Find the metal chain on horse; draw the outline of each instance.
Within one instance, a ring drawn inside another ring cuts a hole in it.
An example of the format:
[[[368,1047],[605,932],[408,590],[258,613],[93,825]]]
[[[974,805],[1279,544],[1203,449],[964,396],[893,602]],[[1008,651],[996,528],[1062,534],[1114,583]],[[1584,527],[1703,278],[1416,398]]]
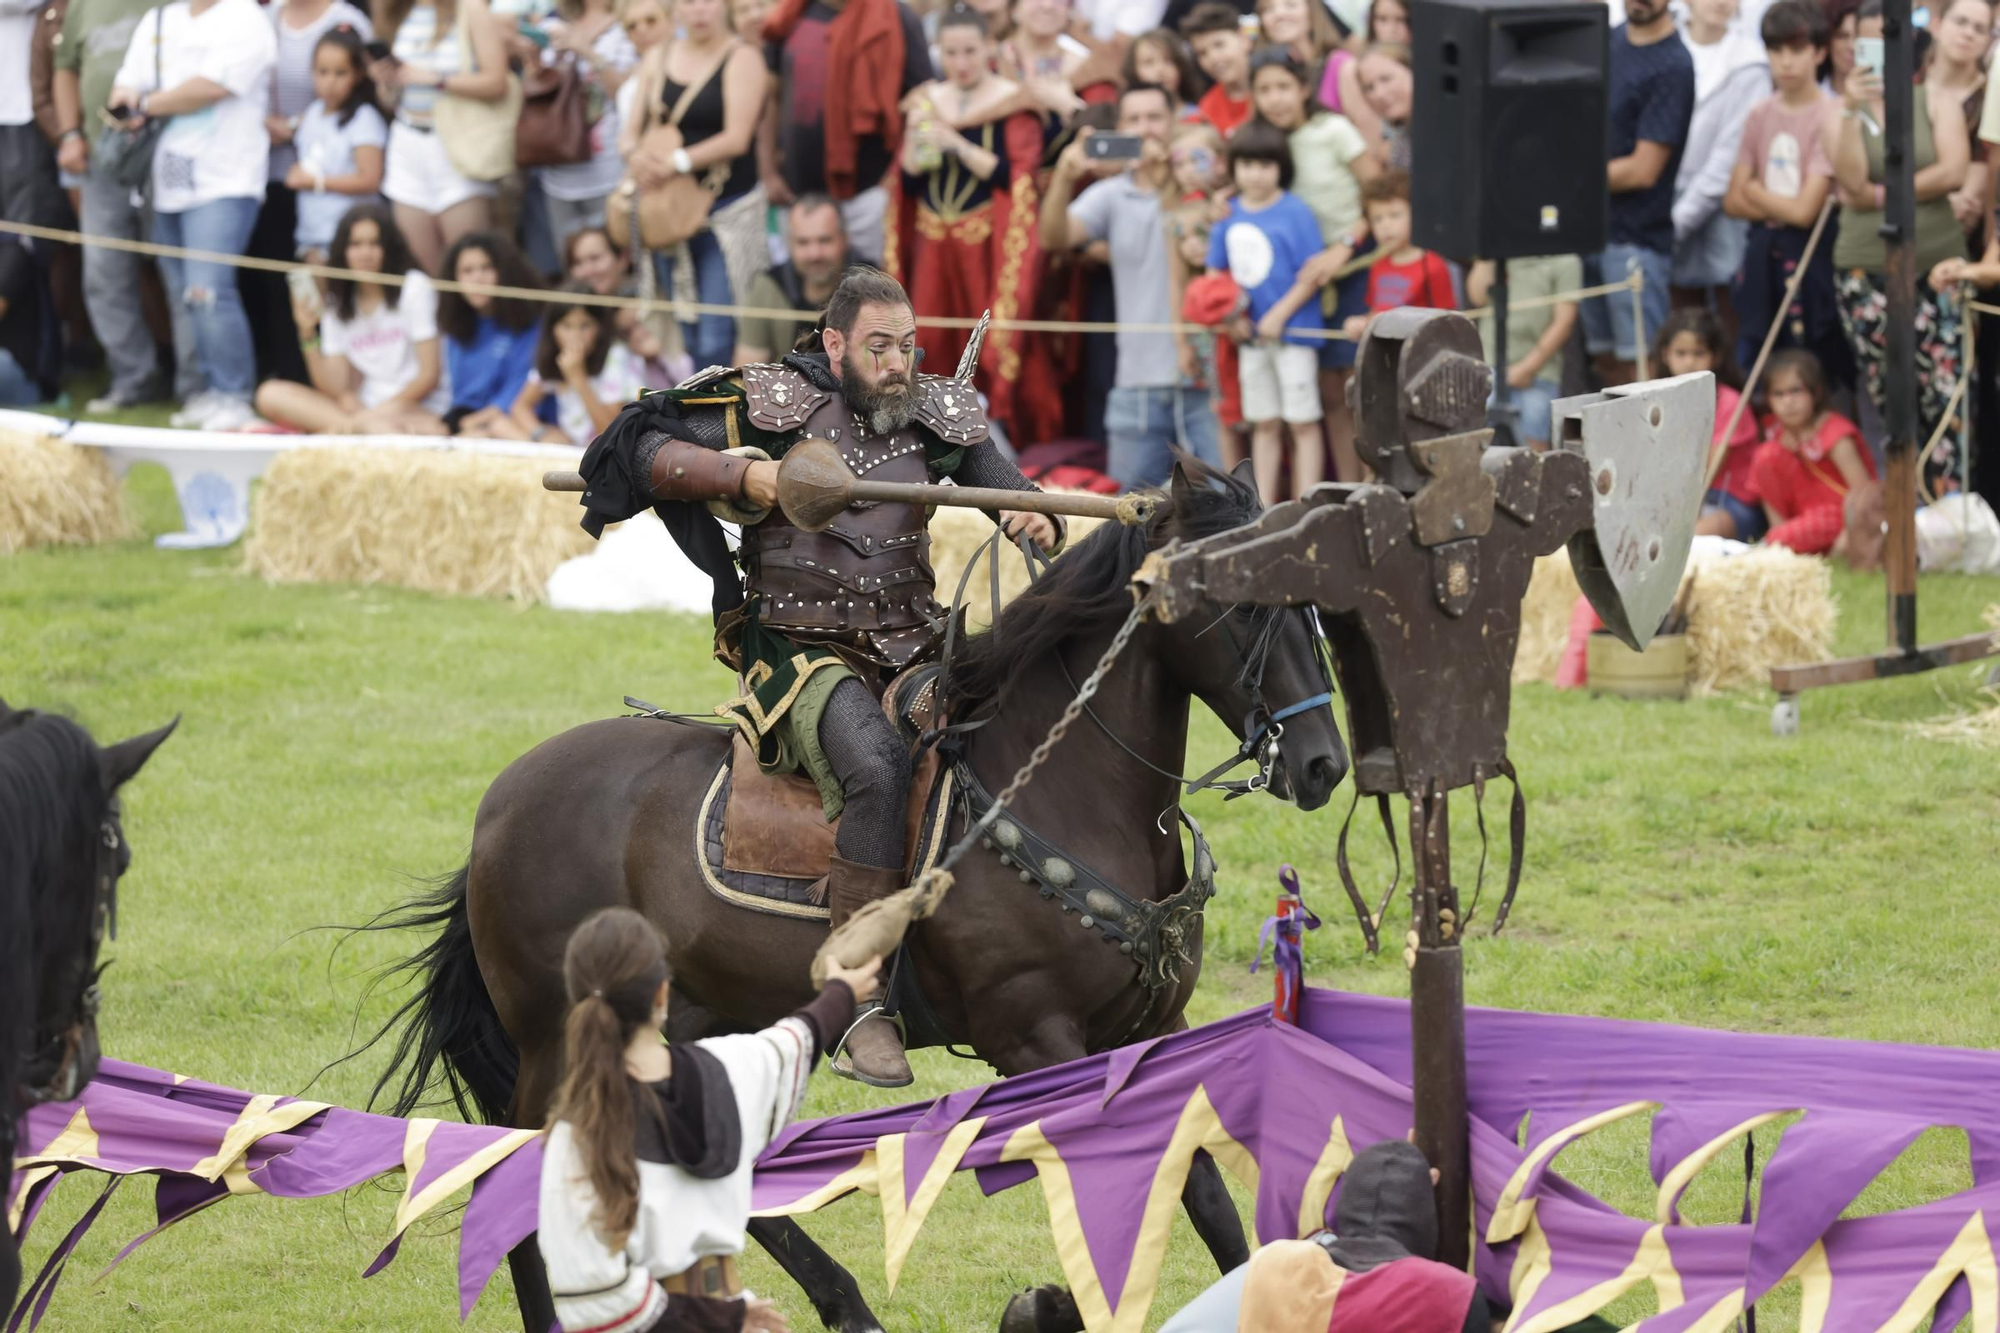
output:
[[[984,836],[1048,758],[1053,749],[1083,713],[1141,623],[1154,595],[1150,593],[1139,599],[1090,674],[1084,679],[1077,693],[1005,787],[995,796],[992,806],[924,875],[916,887],[920,890],[911,918],[920,919],[930,916],[953,884],[951,871],[964,854]]]

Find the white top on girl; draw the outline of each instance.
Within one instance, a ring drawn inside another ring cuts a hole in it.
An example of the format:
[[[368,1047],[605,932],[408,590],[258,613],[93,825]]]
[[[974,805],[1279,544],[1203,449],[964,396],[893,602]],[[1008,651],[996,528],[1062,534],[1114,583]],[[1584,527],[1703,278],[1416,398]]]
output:
[[[589,380],[600,404],[621,405],[634,399],[644,387],[642,367],[620,340],[611,346],[601,371]],[[541,388],[555,398],[558,427],[569,441],[579,446],[588,446],[598,433],[598,429],[581,397],[564,382],[551,388],[536,370],[530,373],[525,386]]]
[[[158,212],[174,214],[226,198],[264,199],[271,143],[265,122],[277,47],[272,27],[255,0],[218,0],[197,17],[185,0],[174,0],[137,24],[114,85],[149,93],[174,88],[192,78],[205,78],[225,88],[229,95],[202,110],[169,118],[157,144],[152,163],[153,206]]]
[[[293,140],[300,164],[324,177],[339,178],[357,172],[356,147],[386,148],[388,134],[387,122],[374,106],[363,103],[342,126],[340,114],[329,110],[323,101],[314,100],[301,117]],[[340,218],[356,204],[380,202],[380,194],[356,195],[304,190],[298,194],[295,243],[299,250],[329,248]]]
[[[393,397],[414,380],[419,372],[417,349],[420,343],[437,340],[437,293],[429,278],[419,270],[406,272],[399,299],[392,308],[385,297],[372,311],[358,311],[352,320],[343,320],[330,304],[321,320],[322,350],[327,357],[344,357],[361,380],[356,392],[365,408],[374,408]],[[441,370],[439,383],[419,406],[440,416],[451,408],[451,389]]]

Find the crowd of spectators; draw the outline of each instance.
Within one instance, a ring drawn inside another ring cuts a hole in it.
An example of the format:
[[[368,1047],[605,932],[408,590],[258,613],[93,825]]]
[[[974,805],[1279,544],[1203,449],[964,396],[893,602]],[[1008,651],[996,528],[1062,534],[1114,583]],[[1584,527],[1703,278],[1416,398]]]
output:
[[[1363,476],[1348,399],[1357,336],[1394,307],[1483,308],[1500,270],[1481,256],[1431,254],[1412,240],[1413,18],[1405,0],[397,0],[170,0],[0,0],[0,219],[220,254],[324,262],[352,273],[332,280],[0,236],[0,400],[45,401],[78,369],[104,368],[92,414],[170,399],[177,426],[343,433],[420,433],[585,442],[638,390],[668,386],[700,367],[784,356],[850,263],[879,264],[903,278],[923,316],[1115,322],[1116,333],[990,335],[974,372],[995,422],[1035,470],[1127,487],[1163,481],[1177,449],[1224,465],[1248,457],[1267,498]],[[1864,485],[1879,466],[1886,317],[1880,0],[1616,0],[1608,77],[1610,230],[1602,252],[1508,259],[1507,384],[1516,439],[1545,444],[1555,397],[1689,364],[1716,370],[1727,407],[1774,323],[1781,353],[1734,421],[1705,528],[1811,546],[1788,507]],[[1968,286],[2000,276],[1988,155],[2000,150],[2000,103],[1985,77],[1995,33],[1990,0],[1945,0],[1920,18],[1916,143],[1919,377],[1928,488],[1965,484],[1960,351]],[[926,369],[949,373],[966,350],[966,328],[924,327]],[[685,319],[593,304],[596,295],[699,303]],[[1833,212],[1789,303],[1786,288],[1826,207]],[[1575,295],[1639,275],[1643,294]],[[501,296],[438,289],[437,280],[506,287]],[[1803,472],[1758,464],[1774,448]]]

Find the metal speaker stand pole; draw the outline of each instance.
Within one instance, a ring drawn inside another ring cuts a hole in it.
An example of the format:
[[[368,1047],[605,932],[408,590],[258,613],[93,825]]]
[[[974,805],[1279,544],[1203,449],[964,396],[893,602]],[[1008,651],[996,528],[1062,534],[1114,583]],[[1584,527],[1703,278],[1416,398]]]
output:
[[[1514,447],[1519,441],[1519,414],[1508,379],[1509,353],[1507,332],[1508,302],[1507,259],[1493,260],[1496,274],[1489,295],[1494,334],[1493,350],[1494,397],[1490,423],[1495,432],[1491,447]]]

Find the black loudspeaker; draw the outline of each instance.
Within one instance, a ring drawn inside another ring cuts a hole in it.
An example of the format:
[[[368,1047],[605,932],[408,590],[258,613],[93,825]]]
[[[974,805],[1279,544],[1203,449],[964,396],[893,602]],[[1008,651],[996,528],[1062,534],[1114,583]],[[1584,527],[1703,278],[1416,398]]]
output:
[[[1409,16],[1413,39],[1414,98],[1411,121],[1413,241],[1455,260],[1599,252],[1607,244],[1607,194],[1609,10],[1605,4],[1558,0],[1414,0]]]

